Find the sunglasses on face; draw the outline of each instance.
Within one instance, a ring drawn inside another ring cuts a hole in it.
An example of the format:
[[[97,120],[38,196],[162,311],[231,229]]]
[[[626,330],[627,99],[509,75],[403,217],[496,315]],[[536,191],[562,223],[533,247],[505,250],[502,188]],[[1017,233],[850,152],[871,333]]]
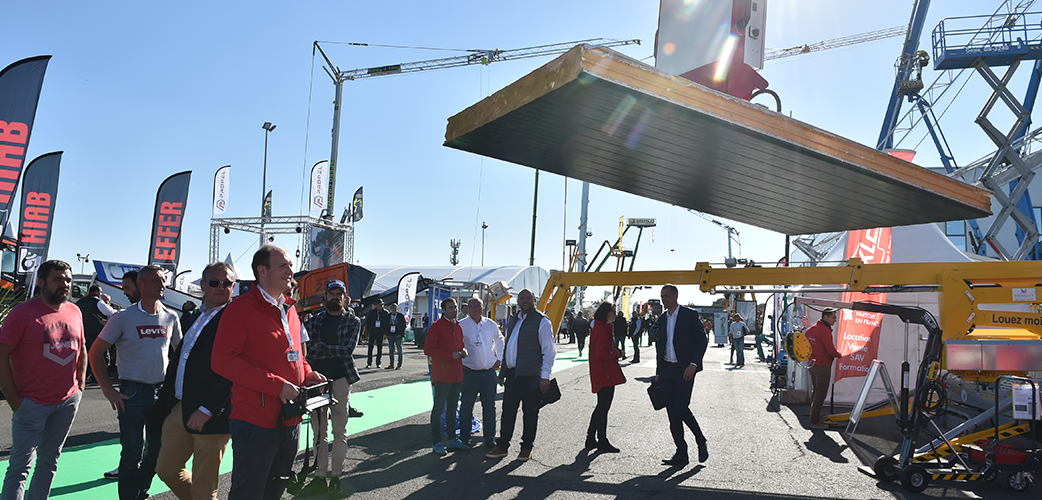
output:
[[[209,287],[214,288],[218,288],[219,286],[225,288],[232,288],[234,284],[234,281],[225,280],[221,281],[216,279],[210,279],[208,282]]]

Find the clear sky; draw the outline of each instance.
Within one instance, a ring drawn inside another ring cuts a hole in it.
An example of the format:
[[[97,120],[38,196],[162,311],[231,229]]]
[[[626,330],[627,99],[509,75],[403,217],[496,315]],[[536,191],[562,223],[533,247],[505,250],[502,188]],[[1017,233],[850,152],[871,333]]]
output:
[[[259,216],[265,120],[278,125],[269,141],[267,186],[274,191],[274,215],[298,215],[306,208],[306,170],[329,155],[334,87],[311,50],[314,40],[453,49],[509,49],[591,38],[640,38],[644,44],[618,50],[651,64],[659,0],[631,0],[490,2],[486,0],[460,0],[452,2],[408,1],[358,2],[84,2],[62,1],[7,2],[0,6],[4,27],[0,66],[34,55],[51,54],[27,160],[51,151],[64,151],[50,255],[77,265],[76,253],[90,254],[91,259],[145,263],[156,190],[164,178],[182,170],[193,170],[180,267],[198,272],[206,264],[214,173],[221,165],[232,164],[229,217]],[[448,265],[450,239],[461,239],[461,264],[481,264],[481,222],[489,224],[485,236],[485,265],[528,264],[534,170],[442,147],[446,119],[549,61],[543,58],[347,82],[344,92],[336,204],[337,218],[358,186],[365,186],[365,218],[356,225],[355,264]],[[781,97],[785,114],[865,144],[874,144],[893,83],[894,67],[903,39],[891,39],[769,62],[762,73]],[[660,226],[641,240],[636,269],[690,269],[699,261],[722,262],[727,252],[725,231],[679,208],[595,186],[591,191],[589,252],[617,236],[619,217],[657,217]],[[766,42],[769,48],[781,48],[908,24],[913,1],[769,0]],[[580,182],[545,173],[540,176],[536,264],[549,269],[561,268],[563,239],[578,237]],[[988,95],[978,77],[968,85],[943,123],[959,163],[968,163],[994,148],[972,120]],[[348,46],[327,43],[324,50],[343,70],[453,56],[461,52]],[[784,253],[783,235],[736,223],[741,236],[740,256],[763,262],[776,262]],[[929,33],[943,17],[991,14],[1000,1],[934,1],[920,47],[929,50]],[[221,238],[221,256],[231,253],[246,273],[258,237],[233,234]],[[940,164],[929,143],[921,144],[918,164],[936,166]],[[299,240],[282,235],[275,242],[295,253]],[[932,81],[936,74],[928,67],[923,79]],[[915,147],[922,133],[902,147]]]

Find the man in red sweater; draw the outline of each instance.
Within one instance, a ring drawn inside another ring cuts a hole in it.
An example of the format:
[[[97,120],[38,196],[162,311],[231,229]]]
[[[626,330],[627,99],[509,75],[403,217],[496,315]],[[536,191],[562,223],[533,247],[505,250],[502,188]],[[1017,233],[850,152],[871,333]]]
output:
[[[812,401],[809,427],[816,429],[823,429],[828,428],[821,415],[821,408],[826,397],[831,377],[831,372],[833,359],[842,357],[834,345],[832,327],[835,323],[837,318],[837,308],[824,308],[821,319],[806,332],[806,338],[810,342],[812,350],[810,358],[811,364],[809,371],[812,384]]]
[[[286,305],[284,293],[290,290],[293,277],[292,262],[284,249],[273,245],[265,245],[255,253],[252,263],[257,285],[225,307],[217,332],[212,355],[212,370],[232,382],[230,430],[234,452],[231,490],[228,500],[275,500],[282,497],[298,447],[300,418],[283,419],[280,414],[281,404],[293,401],[298,395],[300,386],[322,382],[326,377],[314,371],[301,354],[300,322],[295,309]]]
[[[460,397],[463,379],[463,367],[462,360],[468,353],[464,346],[462,330],[456,320],[458,309],[454,299],[448,298],[442,301],[443,316],[430,327],[424,347],[424,353],[431,358],[431,376],[434,389],[434,404],[430,419],[434,453],[446,455],[445,435],[442,430],[441,415],[445,412],[446,429],[449,449],[470,450],[469,446],[456,437],[457,403]],[[472,425],[469,421],[462,425]]]

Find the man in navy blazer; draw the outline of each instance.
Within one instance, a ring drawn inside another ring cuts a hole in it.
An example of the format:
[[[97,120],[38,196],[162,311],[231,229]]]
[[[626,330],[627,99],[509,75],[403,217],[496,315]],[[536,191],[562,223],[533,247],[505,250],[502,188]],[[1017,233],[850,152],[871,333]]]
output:
[[[656,343],[657,359],[656,379],[663,391],[670,428],[677,450],[671,458],[662,461],[663,465],[682,466],[689,464],[688,449],[684,434],[685,424],[695,436],[699,454],[699,462],[705,462],[708,458],[706,439],[689,407],[695,374],[703,369],[703,358],[708,345],[708,338],[697,311],[678,305],[678,290],[674,285],[668,284],[662,287],[660,295],[664,310],[658,321],[658,339]]]

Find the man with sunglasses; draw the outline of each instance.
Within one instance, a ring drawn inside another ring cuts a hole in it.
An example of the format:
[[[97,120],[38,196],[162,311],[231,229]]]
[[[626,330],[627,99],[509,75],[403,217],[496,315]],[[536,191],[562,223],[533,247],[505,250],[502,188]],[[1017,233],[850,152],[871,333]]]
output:
[[[220,472],[220,464],[230,439],[229,424],[231,382],[212,371],[211,356],[218,326],[225,307],[230,301],[236,278],[230,264],[215,261],[204,269],[200,283],[203,293],[203,300],[171,361],[157,406],[159,411],[156,418],[162,418],[162,444],[156,466],[156,473],[179,499],[216,498]],[[193,463],[191,472],[184,467],[190,457]]]

